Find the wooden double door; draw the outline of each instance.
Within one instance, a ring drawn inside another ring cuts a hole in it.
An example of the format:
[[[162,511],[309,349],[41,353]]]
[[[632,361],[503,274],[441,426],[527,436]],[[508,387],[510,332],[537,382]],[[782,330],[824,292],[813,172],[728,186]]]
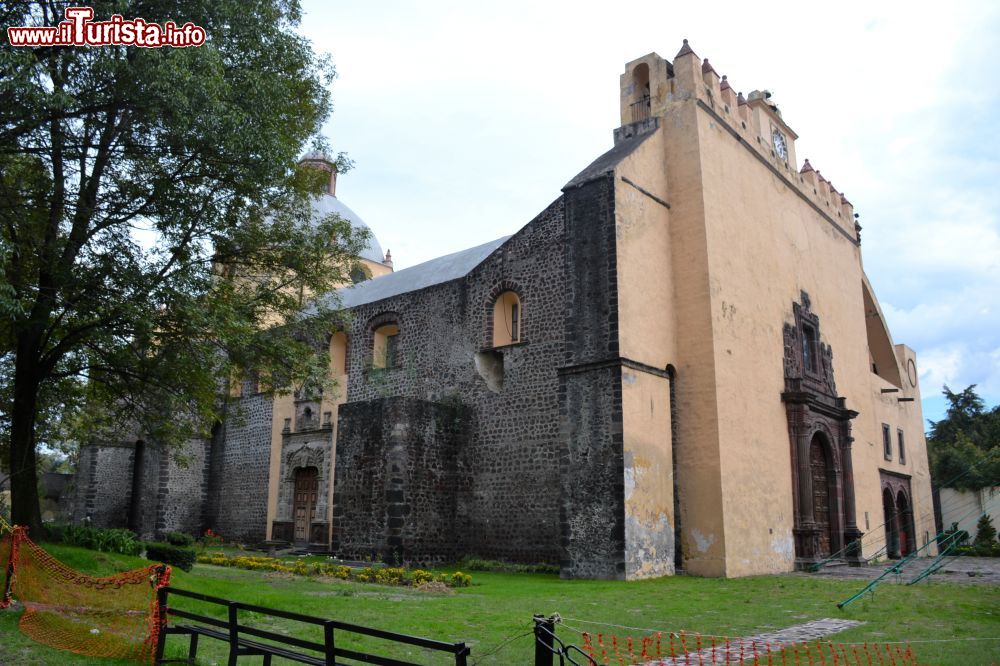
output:
[[[818,437],[814,437],[810,445],[810,463],[813,503],[813,517],[818,533],[818,551],[815,556],[824,557],[831,555],[833,538],[831,533],[832,525],[831,517],[830,472],[826,455],[823,448],[823,444]]]
[[[294,502],[293,506],[294,524],[294,540],[296,544],[307,544],[310,539],[310,527],[315,518],[319,481],[318,469],[314,466],[295,469]]]

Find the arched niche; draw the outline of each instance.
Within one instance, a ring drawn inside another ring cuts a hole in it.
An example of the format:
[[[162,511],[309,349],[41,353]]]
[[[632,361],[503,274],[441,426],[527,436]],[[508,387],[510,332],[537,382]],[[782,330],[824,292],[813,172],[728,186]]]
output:
[[[497,347],[520,342],[523,313],[521,300],[516,292],[508,290],[498,295],[493,306],[493,346]]]
[[[346,333],[342,331],[337,331],[331,337],[329,350],[331,373],[334,377],[338,377],[347,374],[347,345],[348,341]]]

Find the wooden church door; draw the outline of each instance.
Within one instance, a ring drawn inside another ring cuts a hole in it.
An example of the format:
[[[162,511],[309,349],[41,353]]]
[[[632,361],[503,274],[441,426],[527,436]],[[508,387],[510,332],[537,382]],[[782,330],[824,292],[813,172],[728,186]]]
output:
[[[810,444],[810,463],[812,482],[814,521],[819,531],[819,556],[828,556],[831,552],[829,480],[826,457],[822,444],[816,437]]]
[[[318,471],[316,467],[298,468],[295,472],[294,510],[294,541],[299,544],[308,543],[310,526],[314,519],[318,488]]]

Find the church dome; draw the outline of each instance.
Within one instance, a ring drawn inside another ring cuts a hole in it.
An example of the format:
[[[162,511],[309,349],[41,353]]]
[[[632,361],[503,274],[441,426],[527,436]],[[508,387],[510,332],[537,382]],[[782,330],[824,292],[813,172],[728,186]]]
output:
[[[383,263],[385,255],[377,239],[367,224],[363,221],[359,215],[333,195],[326,193],[314,199],[312,207],[314,219],[321,219],[332,214],[338,215],[343,219],[349,222],[355,230],[367,230],[369,234],[367,246],[359,253],[359,257],[376,263]]]

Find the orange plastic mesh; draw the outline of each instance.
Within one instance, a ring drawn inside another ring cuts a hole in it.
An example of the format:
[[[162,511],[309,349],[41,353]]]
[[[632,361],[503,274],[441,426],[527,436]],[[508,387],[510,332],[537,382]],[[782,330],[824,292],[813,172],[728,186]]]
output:
[[[823,641],[796,643],[773,643],[744,638],[731,638],[684,632],[656,633],[639,638],[611,634],[582,632],[582,651],[600,666],[720,666],[724,665],[839,666],[869,665],[892,666],[917,666],[918,660],[908,644],[846,644]]]
[[[152,661],[163,625],[157,602],[157,590],[168,583],[171,569],[160,564],[101,578],[88,576],[77,572],[59,562],[27,537],[23,528],[15,528],[12,541],[14,570],[12,590],[14,598],[26,607],[19,622],[20,630],[27,636],[48,646],[88,656]]]
[[[10,594],[9,583],[11,556],[13,536],[10,532],[4,533],[0,527],[0,609],[8,607],[10,603]]]

